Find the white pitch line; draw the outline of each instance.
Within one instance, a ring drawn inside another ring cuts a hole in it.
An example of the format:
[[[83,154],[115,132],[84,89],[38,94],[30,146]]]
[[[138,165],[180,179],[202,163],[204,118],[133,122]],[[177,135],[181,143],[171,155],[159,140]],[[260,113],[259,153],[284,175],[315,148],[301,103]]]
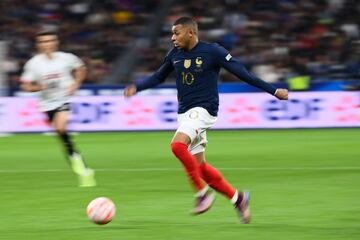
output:
[[[224,171],[330,171],[347,170],[351,171],[352,170],[360,170],[360,166],[349,166],[345,167],[247,167],[225,168],[218,168],[219,170]],[[183,171],[183,168],[103,168],[99,169],[95,169],[96,171],[101,172],[151,172],[174,171]],[[20,170],[4,169],[0,169],[0,173],[44,173],[61,172],[70,171],[70,169],[32,169]]]

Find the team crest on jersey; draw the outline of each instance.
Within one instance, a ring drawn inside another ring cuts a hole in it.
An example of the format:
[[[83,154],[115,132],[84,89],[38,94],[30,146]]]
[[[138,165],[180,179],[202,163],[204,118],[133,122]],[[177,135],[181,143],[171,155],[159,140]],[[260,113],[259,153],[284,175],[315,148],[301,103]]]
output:
[[[184,66],[185,68],[189,68],[191,65],[191,59],[185,59],[184,62]]]
[[[203,62],[201,58],[202,57],[198,57],[195,59],[196,67],[200,68]]]
[[[202,61],[201,57],[196,57],[195,61],[196,67],[197,68],[193,71],[197,72],[201,72],[203,71],[202,69],[203,59]]]

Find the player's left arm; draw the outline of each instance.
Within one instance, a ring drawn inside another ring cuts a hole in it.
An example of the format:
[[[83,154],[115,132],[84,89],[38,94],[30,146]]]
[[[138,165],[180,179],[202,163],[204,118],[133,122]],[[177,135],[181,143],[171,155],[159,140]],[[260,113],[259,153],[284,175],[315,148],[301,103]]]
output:
[[[281,100],[288,100],[288,89],[276,88],[272,85],[262,80],[254,75],[248,71],[242,63],[237,59],[231,56],[229,52],[225,49],[219,46],[215,48],[215,55],[219,64],[227,70],[238,77],[240,79],[246,82],[251,85],[261,89],[273,95]]]
[[[82,83],[85,79],[87,74],[87,69],[85,65],[79,67],[75,69],[74,70],[74,82],[70,85],[69,90],[69,94],[72,95],[79,89]]]
[[[79,58],[74,55],[71,54],[72,62],[73,68],[74,66],[73,74],[74,78],[74,82],[69,86],[69,90],[68,91],[69,95],[73,95],[80,87],[82,83],[85,79],[87,75],[87,69],[83,61]]]

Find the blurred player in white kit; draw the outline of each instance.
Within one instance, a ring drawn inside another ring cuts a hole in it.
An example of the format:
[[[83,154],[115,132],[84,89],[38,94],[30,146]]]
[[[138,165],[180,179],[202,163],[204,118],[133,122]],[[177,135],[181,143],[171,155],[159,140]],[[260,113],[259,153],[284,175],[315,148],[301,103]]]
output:
[[[33,92],[40,91],[40,110],[47,114],[49,121],[54,128],[64,147],[72,169],[79,177],[79,186],[84,187],[91,187],[96,185],[94,170],[88,168],[80,154],[75,148],[74,144],[67,130],[67,126],[70,113],[70,98],[77,90],[86,76],[86,67],[81,59],[73,54],[58,51],[59,43],[58,37],[56,33],[52,31],[40,31],[35,37],[38,53],[26,62],[21,78],[22,83],[21,88],[25,91]]]

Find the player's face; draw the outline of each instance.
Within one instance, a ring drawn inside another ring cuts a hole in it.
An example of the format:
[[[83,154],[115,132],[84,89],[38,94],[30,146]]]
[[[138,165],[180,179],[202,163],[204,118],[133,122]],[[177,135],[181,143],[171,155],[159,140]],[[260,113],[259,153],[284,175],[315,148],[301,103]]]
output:
[[[56,51],[57,51],[59,43],[56,35],[45,35],[41,36],[38,36],[36,39],[37,47],[40,53],[50,53]]]
[[[181,49],[188,49],[190,45],[190,40],[192,36],[192,32],[191,32],[190,28],[187,27],[180,24],[179,24],[172,27],[172,37],[171,39],[175,47]]]

